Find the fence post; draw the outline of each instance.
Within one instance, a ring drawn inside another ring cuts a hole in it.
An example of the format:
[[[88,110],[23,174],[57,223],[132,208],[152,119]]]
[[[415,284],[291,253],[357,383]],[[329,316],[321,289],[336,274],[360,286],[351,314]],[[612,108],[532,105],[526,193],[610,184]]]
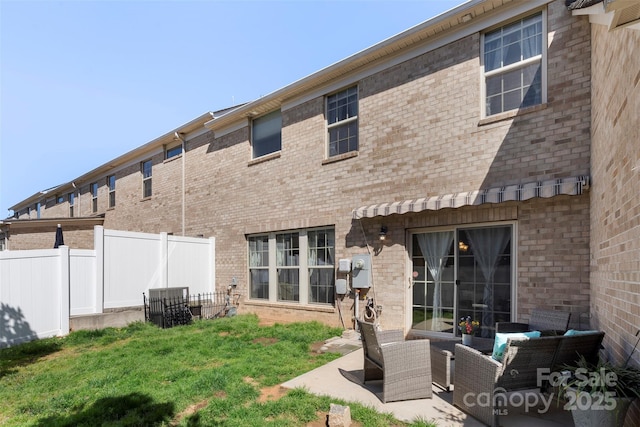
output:
[[[96,259],[95,293],[94,313],[103,313],[104,299],[104,266],[105,262],[104,243],[104,227],[96,225],[94,228],[94,248]]]
[[[159,262],[160,276],[160,284],[163,289],[169,287],[168,278],[168,266],[169,262],[168,251],[168,232],[160,232],[160,258]]]
[[[69,335],[70,323],[70,252],[68,246],[63,245],[59,247],[60,275],[60,283],[59,294],[60,302],[59,306],[60,310],[60,323],[59,336]]]

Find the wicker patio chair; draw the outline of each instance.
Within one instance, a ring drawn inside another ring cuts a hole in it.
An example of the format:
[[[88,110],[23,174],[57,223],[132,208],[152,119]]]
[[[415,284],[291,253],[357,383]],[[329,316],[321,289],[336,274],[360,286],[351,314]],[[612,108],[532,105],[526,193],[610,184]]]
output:
[[[562,335],[568,329],[571,313],[563,311],[553,310],[534,309],[531,314],[531,317],[528,323],[514,322],[496,322],[496,333],[522,332],[531,331],[540,331],[545,335],[552,335],[557,334]]]
[[[578,335],[568,336],[564,336],[561,342],[556,355],[552,371],[560,371],[564,369],[567,364],[571,365],[582,356],[590,363],[596,363],[598,359],[605,333],[601,331],[591,331]]]
[[[426,339],[405,341],[403,332],[399,330],[389,331],[377,331],[374,324],[358,320],[362,340],[364,357],[364,381],[383,380],[383,389],[382,402],[387,402],[428,398],[432,398],[432,382],[430,358],[430,342]]]
[[[453,404],[484,423],[495,427],[499,425],[498,418],[507,401],[506,392],[517,390],[532,389],[538,389],[538,368],[550,369],[553,363],[557,349],[564,336],[525,338],[508,338],[502,362],[496,360],[470,347],[456,343],[455,378],[453,393]]]

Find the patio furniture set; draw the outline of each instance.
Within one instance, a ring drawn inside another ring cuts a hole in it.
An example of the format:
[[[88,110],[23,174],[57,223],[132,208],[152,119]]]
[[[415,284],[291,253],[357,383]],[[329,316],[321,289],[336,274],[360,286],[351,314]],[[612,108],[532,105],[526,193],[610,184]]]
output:
[[[564,365],[574,362],[580,354],[592,362],[597,359],[604,335],[602,331],[578,331],[568,330],[570,313],[535,310],[528,324],[508,322],[496,324],[496,339],[475,337],[472,345],[462,345],[459,340],[441,341],[422,339],[405,341],[402,331],[380,331],[371,323],[359,321],[364,353],[364,381],[383,380],[383,402],[428,398],[432,397],[432,382],[448,391],[453,384],[453,404],[479,420],[491,426],[497,426],[501,411],[500,402],[508,400],[498,398],[502,394],[512,391],[534,389],[544,392],[548,390],[549,382],[540,382],[540,372],[552,373],[562,371]],[[487,397],[481,404],[476,400],[481,396]],[[495,359],[499,352],[503,357]]]

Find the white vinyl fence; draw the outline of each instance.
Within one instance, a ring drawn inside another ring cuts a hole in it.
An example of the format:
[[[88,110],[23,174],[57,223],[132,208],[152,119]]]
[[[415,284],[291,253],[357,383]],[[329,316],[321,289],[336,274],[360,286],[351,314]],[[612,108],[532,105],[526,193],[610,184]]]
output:
[[[97,225],[94,229],[94,250],[69,249],[65,246],[55,249],[0,252],[0,347],[37,338],[65,335],[69,332],[69,316],[99,314],[105,309],[111,309],[142,306],[144,293],[148,294],[148,289],[188,286],[191,294],[215,292],[215,238],[208,239],[173,236],[166,233],[154,234],[106,230]]]

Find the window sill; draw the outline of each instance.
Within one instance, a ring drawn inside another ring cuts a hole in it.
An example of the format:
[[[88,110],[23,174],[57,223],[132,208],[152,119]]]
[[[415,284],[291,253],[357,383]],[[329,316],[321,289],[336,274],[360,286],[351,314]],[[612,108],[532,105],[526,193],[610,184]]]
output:
[[[265,162],[275,159],[279,158],[281,157],[281,153],[280,151],[272,153],[263,156],[252,160],[248,162],[248,166],[251,166]]]
[[[358,156],[358,151],[350,151],[352,152],[345,153],[331,157],[322,161],[322,165],[333,163],[344,160],[356,157]]]
[[[274,302],[263,300],[248,300],[243,301],[243,305],[247,306],[264,307],[279,309],[283,309],[284,308],[292,310],[311,311],[317,312],[334,313],[335,309],[332,305],[328,304],[309,304],[305,305],[296,303],[286,302]]]
[[[140,202],[144,202],[152,199],[152,196],[147,196],[149,197],[144,197],[140,199]]]
[[[481,126],[490,124],[520,116],[539,111],[541,111],[547,108],[547,104],[541,104],[525,108],[513,110],[501,113],[482,119],[478,122],[478,126]]]
[[[184,156],[181,154],[179,154],[163,160],[163,163],[168,163],[178,159],[180,159]]]

